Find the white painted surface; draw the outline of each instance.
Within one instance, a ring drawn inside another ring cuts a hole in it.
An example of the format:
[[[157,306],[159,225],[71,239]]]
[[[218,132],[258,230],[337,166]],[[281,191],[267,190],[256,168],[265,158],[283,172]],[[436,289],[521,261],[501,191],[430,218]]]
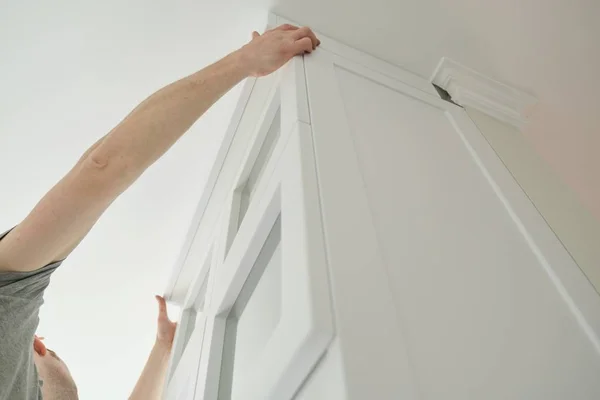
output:
[[[195,325],[197,313],[192,309],[186,309],[181,312],[177,328],[176,337],[174,341],[167,371],[166,381],[169,382],[178,368],[184,352],[195,329]]]
[[[244,375],[248,375],[257,364],[258,358],[263,351],[281,318],[282,298],[281,294],[282,282],[282,269],[281,246],[277,246],[247,304],[237,322],[237,329],[235,341],[235,352],[234,357],[232,398],[243,399],[245,394],[236,391],[236,383]]]
[[[253,141],[259,132],[257,120],[266,109],[276,91],[278,77],[275,73],[266,77],[252,81],[247,81],[244,88],[245,95],[236,107],[234,114],[238,117],[230,122],[223,145],[218,154],[221,162],[217,162],[211,171],[210,182],[198,205],[193,217],[189,222],[188,232],[184,243],[180,250],[179,256],[175,264],[166,290],[170,298],[177,302],[183,301],[189,288],[189,284],[196,274],[195,268],[187,266],[200,265],[213,243],[214,229],[218,224],[223,205],[232,203],[228,197],[235,186],[241,183],[239,179],[244,160],[249,156]]]
[[[538,101],[535,97],[523,91],[497,81],[451,59],[443,56],[430,79],[432,83],[447,91],[453,102],[464,107],[471,107],[520,129],[527,123],[528,116]]]
[[[215,283],[211,295],[209,312],[215,315],[227,315],[237,301],[244,284],[247,280],[276,221],[281,218],[281,248],[283,272],[281,282],[281,318],[261,352],[253,357],[255,361],[252,369],[245,374],[234,376],[233,398],[241,393],[248,399],[274,399],[290,398],[325,351],[333,337],[333,324],[331,310],[328,279],[323,240],[310,127],[299,122],[283,143],[279,157],[274,156],[270,164],[273,174],[264,187],[260,187],[233,242],[222,267],[216,269]]]
[[[265,104],[258,120],[253,123],[252,136],[244,152],[243,165],[236,174],[235,182],[231,200],[225,201],[231,204],[228,210],[229,214],[228,218],[225,257],[228,253],[231,244],[235,238],[246,214],[252,198],[256,193],[259,185],[264,187],[270,176],[275,161],[271,161],[275,156],[275,160],[279,157],[285,140],[281,141],[281,114],[279,82],[278,76],[276,79],[265,79],[271,81],[271,87]],[[185,263],[183,267],[189,267]]]
[[[307,58],[307,79],[333,288],[336,319],[349,397],[458,399],[469,398],[597,398],[600,394],[600,385],[596,378],[600,372],[600,298],[462,109],[379,75],[362,70],[352,63],[320,51]],[[363,325],[380,329],[360,330]],[[392,303],[394,311],[383,308]],[[360,346],[369,343],[367,352]]]
[[[218,250],[214,244],[202,263],[200,268],[196,268],[197,274],[193,282],[190,283],[190,289],[186,298],[183,302],[182,309],[179,320],[168,366],[166,381],[169,382],[176,371],[182,368],[187,369],[194,368],[196,372],[198,369],[198,360],[200,353],[196,347],[202,348],[203,338],[190,345],[191,337],[196,334],[200,334],[200,330],[204,333],[206,322],[206,317],[204,313],[204,309],[207,298],[208,280],[208,273],[215,264],[215,260],[217,255]],[[198,351],[191,359],[189,354],[185,354],[185,363],[183,355],[190,348],[192,353]],[[185,364],[191,360],[196,363],[193,367]],[[196,373],[190,378],[195,385],[196,382]],[[163,389],[167,393],[167,386]],[[184,366],[179,365],[184,362]]]
[[[338,339],[334,340],[331,345],[328,351],[323,358],[307,378],[306,382],[295,396],[293,400],[343,400],[347,398],[345,391],[345,384],[344,377],[342,373],[342,357]]]
[[[327,248],[331,286],[336,322],[336,331],[344,360],[343,373],[346,379],[348,399],[382,398],[415,398],[416,392],[411,376],[411,370],[401,328],[397,319],[391,294],[388,288],[388,277],[384,268],[373,225],[370,219],[368,202],[364,192],[364,185],[360,178],[360,167],[357,162],[342,101],[331,55],[324,51],[318,50],[305,59],[307,82],[315,149],[325,236]]]
[[[313,129],[320,204],[324,226],[325,242],[309,234],[311,246],[327,244],[330,286],[334,309],[338,363],[326,363],[332,347],[297,395],[319,396],[330,391],[340,398],[493,398],[595,398],[600,392],[596,377],[600,371],[600,299],[464,111],[420,89],[418,84],[403,84],[384,74],[320,49],[305,58],[310,124],[298,123],[303,141]],[[269,185],[258,184],[256,201],[251,204],[224,263],[210,288],[213,342],[203,346],[210,353],[201,359],[200,378],[209,377],[199,387],[215,386],[216,369],[210,367],[212,355],[221,354],[223,317],[235,302],[258,250],[280,211],[285,215],[285,189],[278,201],[276,182],[285,182],[285,169],[273,168]],[[291,398],[290,381],[283,381],[276,392],[268,393],[270,387],[262,378],[288,372],[283,368],[256,368],[262,371],[246,378],[255,385],[244,392],[251,398]],[[260,365],[285,357],[292,333],[268,343],[281,352],[266,351]],[[316,290],[298,290],[293,307],[307,308],[306,294],[315,295]],[[286,236],[283,226],[283,265],[286,272],[286,243],[303,243]],[[301,90],[282,90],[283,98],[293,99]],[[284,297],[281,321],[292,314]],[[310,262],[311,274],[297,268],[295,277],[313,276],[314,266]],[[292,212],[295,227],[301,226],[305,218]],[[282,120],[287,120],[285,106],[299,103],[282,101]],[[238,152],[233,165],[242,166],[243,152]],[[312,185],[293,185],[296,192]],[[333,377],[335,385],[327,384],[323,377]],[[260,119],[257,109],[248,118]],[[305,379],[308,369],[295,376]],[[307,229],[286,229],[297,234]],[[241,144],[234,139],[231,151]],[[222,226],[231,229],[226,218]],[[242,138],[254,137],[246,132]]]
[[[193,329],[181,358],[177,365],[166,389],[166,399],[189,400],[193,400],[196,390],[197,376],[205,330],[206,318],[202,315],[198,315],[193,324]]]
[[[497,399],[515,398],[592,399],[600,396],[600,358],[545,272],[535,253],[521,235],[511,218],[443,113],[341,69],[338,76],[378,236],[390,279],[397,312],[405,327],[410,355],[420,391],[425,398],[462,399],[466,397]]]
[[[281,132],[281,120],[280,113],[279,111],[273,119],[266,135],[260,146],[260,150],[248,177],[246,182],[240,190],[241,192],[240,217],[240,224],[244,214],[247,209],[257,186],[258,182],[262,177],[266,164],[272,154],[273,151]]]
[[[467,108],[467,113],[477,126],[506,166],[569,252],[575,261],[595,286],[596,291],[600,293],[600,226],[600,221],[596,220],[586,208],[582,206],[581,202],[569,187],[553,174],[549,166],[534,150],[531,143],[517,130],[476,110]]]
[[[182,257],[184,269],[176,269],[172,280],[179,291],[195,291],[200,285],[183,282],[182,275],[193,275],[197,263],[191,263],[190,254],[202,254],[197,248],[213,248],[213,263],[208,276],[205,312],[208,319],[198,372],[196,398],[208,400],[224,397],[255,399],[290,399],[327,349],[334,335],[330,293],[311,130],[310,126],[298,118],[307,115],[306,91],[293,90],[293,83],[304,78],[302,57],[294,60],[297,69],[284,69],[280,75],[282,86],[280,91],[278,76],[257,79],[249,98],[243,99],[237,109],[243,109],[223,165],[217,169],[221,171],[208,201],[207,208],[199,211],[201,223],[189,229],[211,238],[217,232],[216,241],[199,242],[197,235],[190,243],[189,253]],[[240,224],[239,217],[238,191],[252,175],[255,160],[259,158],[261,144],[273,122],[282,125],[284,117],[278,118],[280,105],[282,114],[291,124],[276,137],[271,151],[254,186],[252,199]],[[241,311],[253,274],[264,265],[261,259],[265,245],[273,233],[274,226],[279,226],[281,238],[275,257],[280,259],[280,265],[272,264],[273,270],[267,270],[245,310]],[[236,331],[230,326],[226,328],[226,318],[236,318],[241,315]],[[195,293],[184,293],[185,299],[195,298]],[[206,220],[215,221],[215,225],[206,226]],[[232,385],[231,394],[223,385]],[[228,376],[233,369],[233,380]],[[224,202],[215,196],[224,196]],[[279,302],[268,307],[269,302]]]
[[[306,89],[306,85],[304,71],[304,64],[303,57],[295,57],[282,68],[281,74],[284,78],[281,83],[281,90],[282,101],[286,104],[282,107],[281,122],[281,130],[288,133],[298,121],[310,125],[310,119]],[[282,21],[277,21],[278,25],[282,24]]]
[[[196,378],[196,387],[194,400],[202,400],[217,399],[220,380],[220,369],[226,322],[225,317],[214,318],[207,310],[206,314],[207,315],[203,341],[201,348],[198,371]],[[213,232],[214,237],[210,242],[213,268],[219,268],[224,257],[225,249],[225,240],[226,236],[221,233],[225,226],[223,224]],[[210,310],[212,298],[211,294],[215,285],[216,273],[210,273],[207,278],[207,295],[205,301],[205,308]],[[181,332],[177,332],[176,341],[181,333]],[[165,389],[170,391],[170,386]]]
[[[318,31],[353,47],[404,68],[428,80],[441,57],[446,56],[499,81],[524,90],[539,98],[539,106],[532,112],[531,123],[523,132],[535,149],[550,165],[553,172],[575,190],[585,206],[600,220],[600,158],[596,155],[600,145],[600,118],[596,110],[600,109],[600,80],[597,73],[600,69],[600,56],[596,38],[600,36],[600,27],[597,23],[600,12],[600,3],[593,0],[578,0],[566,2],[559,0],[511,0],[496,2],[427,0],[392,1],[388,0],[358,0],[350,2],[343,0],[273,0],[273,10],[278,14],[311,26]]]
[[[195,400],[209,400],[218,399],[221,368],[221,356],[223,352],[223,347],[226,324],[225,318],[210,318],[207,322],[205,334],[205,339],[202,345],[201,357],[199,363],[198,373],[196,383],[196,389]]]

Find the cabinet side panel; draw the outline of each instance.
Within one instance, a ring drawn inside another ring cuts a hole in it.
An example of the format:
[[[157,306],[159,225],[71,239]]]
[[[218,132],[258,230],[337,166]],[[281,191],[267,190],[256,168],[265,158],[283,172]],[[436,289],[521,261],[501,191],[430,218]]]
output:
[[[499,193],[497,187],[468,147],[448,112],[338,66],[335,71],[369,206],[395,304],[395,313],[404,329],[407,348],[419,391],[426,399],[507,398],[581,399],[600,398],[600,357],[584,325],[565,295],[547,272],[547,263],[559,262],[549,254],[542,254],[523,233],[523,227]]]

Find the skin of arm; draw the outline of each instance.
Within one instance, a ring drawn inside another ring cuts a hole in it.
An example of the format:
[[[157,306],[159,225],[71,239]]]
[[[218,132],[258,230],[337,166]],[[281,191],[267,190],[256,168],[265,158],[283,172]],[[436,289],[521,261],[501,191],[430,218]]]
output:
[[[263,76],[274,72],[295,55],[312,52],[320,42],[308,27],[299,28],[289,25],[283,25],[260,35],[254,31],[252,41],[243,47],[204,69],[162,88],[137,106],[125,119],[87,151],[73,168],[44,196],[27,217],[0,242],[0,271],[32,271],[52,262],[64,259],[81,241],[112,202],[136,180],[145,170],[159,158],[222,96],[247,76]]]
[[[156,296],[159,306],[158,327],[156,341],[152,349],[148,359],[129,400],[159,400],[162,394],[169,360],[170,357],[177,324],[169,320],[167,313],[167,309],[165,299],[160,296]]]

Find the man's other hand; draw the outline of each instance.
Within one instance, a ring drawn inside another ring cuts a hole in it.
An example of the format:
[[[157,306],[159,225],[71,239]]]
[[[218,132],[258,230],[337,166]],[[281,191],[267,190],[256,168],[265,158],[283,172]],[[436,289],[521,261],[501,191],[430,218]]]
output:
[[[297,27],[289,24],[285,24],[267,31],[261,35],[257,31],[253,32],[251,41],[240,50],[241,59],[248,71],[249,75],[257,77],[268,75],[281,67],[294,56],[299,54],[310,53],[320,44],[320,41],[309,27]]]
[[[173,343],[177,326],[177,323],[170,320],[168,316],[166,303],[165,299],[161,296],[156,295],[155,297],[157,301],[159,306],[159,310],[157,332],[157,343],[164,345],[170,348]]]

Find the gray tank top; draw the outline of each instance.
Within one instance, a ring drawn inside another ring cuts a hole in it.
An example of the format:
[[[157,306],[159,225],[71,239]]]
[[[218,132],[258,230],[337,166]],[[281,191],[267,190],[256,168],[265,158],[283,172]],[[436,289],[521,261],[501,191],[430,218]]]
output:
[[[43,295],[52,274],[62,262],[56,262],[31,272],[0,272],[0,400],[37,400],[42,399],[36,368],[33,359],[33,338],[39,322],[39,310],[43,302]],[[8,232],[0,235],[1,240]]]

